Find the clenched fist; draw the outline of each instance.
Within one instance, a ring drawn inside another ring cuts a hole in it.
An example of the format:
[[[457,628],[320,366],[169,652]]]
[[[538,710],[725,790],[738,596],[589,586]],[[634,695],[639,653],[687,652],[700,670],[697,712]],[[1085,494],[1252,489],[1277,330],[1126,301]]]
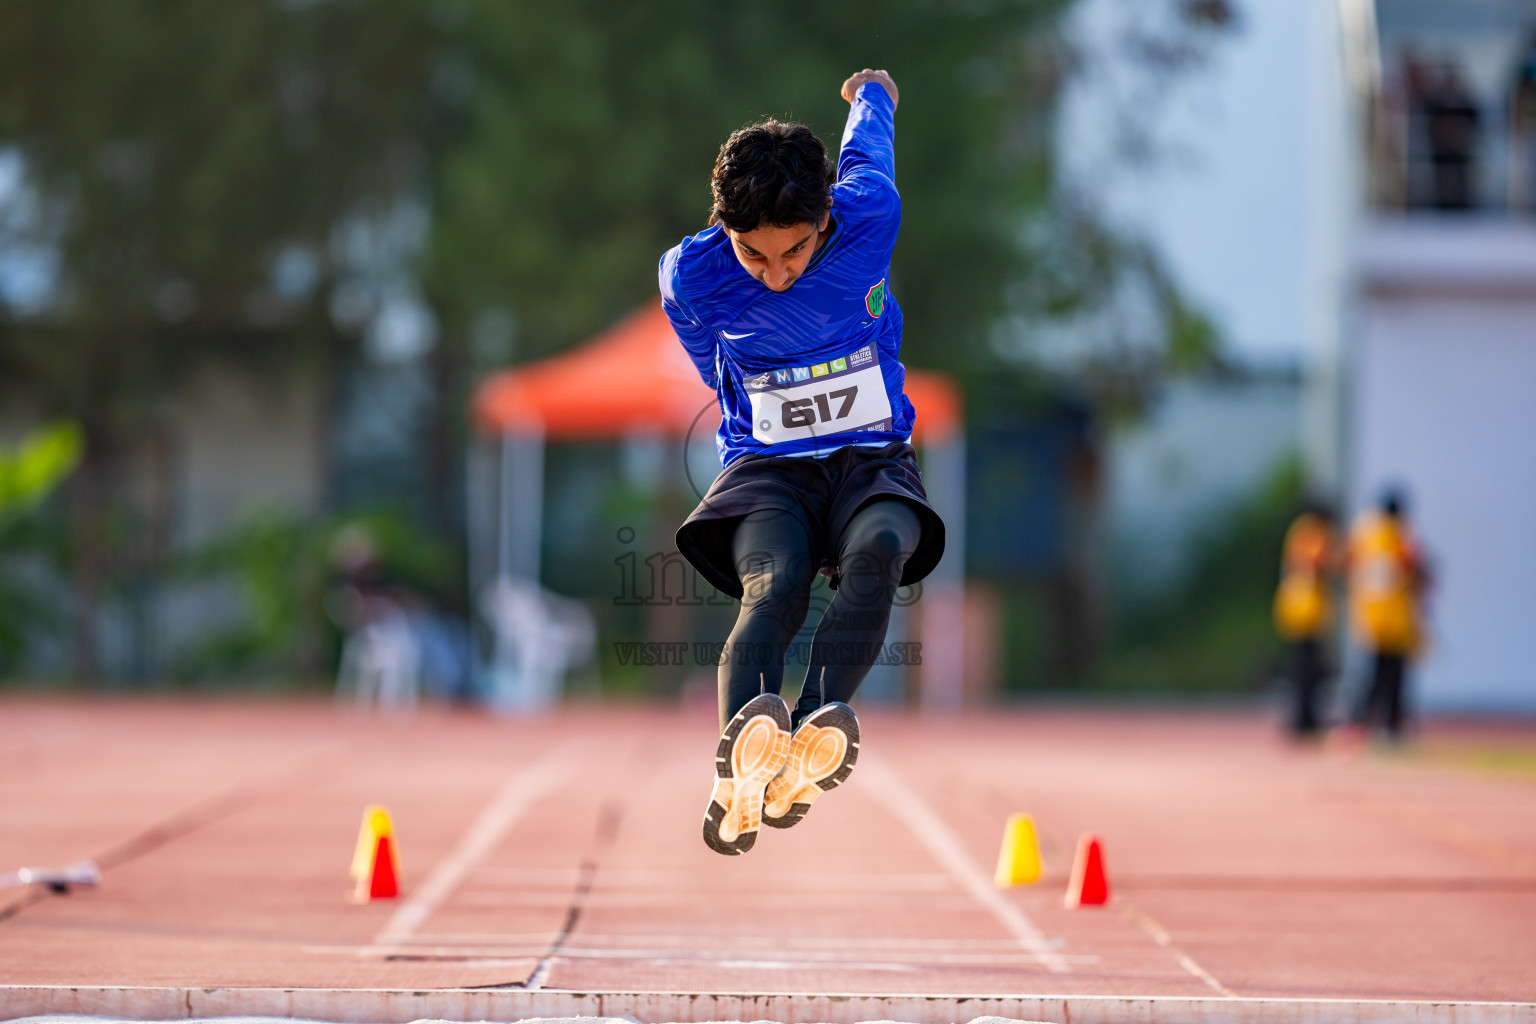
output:
[[[887,71],[866,68],[849,77],[842,85],[841,96],[846,102],[852,103],[859,87],[867,82],[878,82],[890,96],[894,108],[899,102],[898,88]]]

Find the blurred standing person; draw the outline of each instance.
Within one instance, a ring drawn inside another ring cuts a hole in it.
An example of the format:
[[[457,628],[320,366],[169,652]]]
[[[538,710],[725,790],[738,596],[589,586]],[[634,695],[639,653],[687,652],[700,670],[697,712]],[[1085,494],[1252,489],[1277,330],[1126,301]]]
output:
[[[330,543],[330,560],[340,584],[327,600],[328,612],[345,634],[337,674],[336,699],[352,701],[362,711],[377,709],[388,712],[414,712],[420,700],[421,653],[405,607],[410,596],[388,576],[377,535],[364,523],[350,523],[337,530]]]
[[[1410,47],[1403,50],[1401,57],[1401,97],[1403,116],[1403,143],[1405,199],[1407,207],[1420,207],[1432,205],[1434,194],[1434,182],[1431,170],[1426,101],[1433,88],[1433,69],[1418,51]]]
[[[1385,492],[1378,508],[1363,512],[1352,528],[1346,555],[1352,624],[1357,641],[1371,653],[1371,675],[1354,713],[1354,723],[1363,735],[1378,723],[1390,739],[1401,739],[1405,716],[1404,686],[1407,663],[1418,651],[1422,640],[1421,599],[1429,585],[1429,576],[1417,542],[1407,524],[1406,500],[1400,491],[1391,488]]]
[[[1510,208],[1526,211],[1536,210],[1536,31],[1527,38],[1523,55],[1517,64],[1509,96],[1509,153],[1508,199]]]
[[[1432,77],[1430,90],[1423,100],[1434,185],[1434,206],[1439,209],[1466,210],[1473,207],[1474,160],[1480,112],[1458,65],[1448,62]]]
[[[1321,503],[1310,503],[1295,519],[1286,532],[1282,550],[1280,582],[1273,603],[1274,626],[1290,647],[1289,667],[1292,700],[1289,730],[1299,740],[1315,739],[1323,724],[1318,711],[1328,671],[1323,639],[1333,620],[1332,586],[1338,563],[1338,542],[1333,513]]]
[[[1418,60],[1411,49],[1401,52],[1396,61],[1385,66],[1380,87],[1369,110],[1369,124],[1371,155],[1369,163],[1372,203],[1380,208],[1400,208],[1414,204],[1410,183],[1410,166],[1416,155],[1414,123]]]

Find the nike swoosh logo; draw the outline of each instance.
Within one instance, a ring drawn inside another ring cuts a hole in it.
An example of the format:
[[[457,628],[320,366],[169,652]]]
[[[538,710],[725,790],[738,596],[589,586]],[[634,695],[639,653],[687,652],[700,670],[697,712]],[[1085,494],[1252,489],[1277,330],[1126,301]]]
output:
[[[735,334],[722,330],[721,332],[724,337],[731,340],[741,340],[752,336],[756,332],[748,332],[741,334]]]

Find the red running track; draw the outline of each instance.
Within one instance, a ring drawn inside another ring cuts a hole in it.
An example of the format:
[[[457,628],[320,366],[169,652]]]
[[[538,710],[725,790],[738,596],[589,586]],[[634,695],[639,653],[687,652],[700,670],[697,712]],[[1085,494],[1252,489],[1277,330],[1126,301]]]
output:
[[[1020,709],[930,722],[893,714],[865,714],[863,756],[849,784],[822,800],[794,831],[765,831],[750,855],[725,859],[698,838],[715,743],[711,709],[573,709],[536,721],[429,712],[410,720],[362,719],[319,703],[52,702],[12,698],[0,703],[0,871],[98,858],[103,885],[58,897],[34,888],[0,890],[0,984],[407,988],[495,986],[582,990],[814,993],[1047,994],[1536,1001],[1536,726],[1432,726],[1415,752],[1351,760],[1336,751],[1291,749],[1259,715]],[[362,808],[375,802],[392,810],[403,860],[403,899],[351,905],[348,869]],[[1035,816],[1048,877],[1040,884],[999,893],[989,885],[1006,816],[1020,810]],[[1109,908],[1068,911],[1061,905],[1071,850],[1083,831],[1102,836],[1114,898]],[[1509,772],[1479,770],[1501,752]]]

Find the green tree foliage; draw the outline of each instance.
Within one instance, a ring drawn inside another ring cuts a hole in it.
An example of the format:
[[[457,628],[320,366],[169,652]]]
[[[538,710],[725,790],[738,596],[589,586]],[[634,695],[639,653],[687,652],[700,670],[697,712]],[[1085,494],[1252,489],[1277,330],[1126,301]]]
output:
[[[1208,530],[1203,532],[1187,578],[1169,592],[1131,603],[1119,601],[1114,639],[1103,660],[1083,682],[1092,687],[1113,691],[1153,693],[1212,693],[1256,691],[1265,684],[1283,646],[1271,622],[1271,607],[1285,530],[1294,517],[1303,497],[1304,471],[1299,457],[1289,456],[1277,462],[1262,487],[1213,519]]]
[[[34,430],[14,446],[0,446],[0,672],[15,664],[25,653],[28,636],[56,628],[59,620],[50,603],[23,579],[16,566],[16,557],[37,552],[42,538],[39,510],[58,487],[78,466],[84,441],[76,424],[65,421]]]
[[[655,268],[662,251],[704,226],[710,201],[709,178],[717,148],[732,130],[767,115],[809,123],[836,150],[848,107],[837,93],[844,77],[866,66],[889,69],[902,90],[897,122],[897,179],[904,198],[904,220],[892,279],[906,315],[905,358],[919,365],[960,367],[979,353],[988,326],[1002,307],[1005,283],[1023,269],[1017,236],[1025,214],[1047,201],[1051,97],[1058,80],[1053,28],[1068,0],[1008,0],[983,4],[902,0],[889,3],[726,5],[690,0],[631,5],[590,1],[553,5],[481,0],[464,5],[447,31],[452,77],[467,98],[466,117],[444,152],[435,178],[433,240],[427,264],[435,300],[462,337],[479,311],[503,306],[518,318],[520,359],[543,355],[578,341],[655,295]]]
[[[719,144],[736,128],[770,114],[805,121],[836,149],[848,107],[837,93],[843,77],[865,66],[889,69],[902,89],[897,124],[897,180],[905,202],[892,282],[906,315],[904,361],[957,373],[971,385],[996,382],[999,371],[1015,367],[1014,388],[1029,374],[1028,346],[994,344],[1000,327],[1026,337],[1040,323],[1073,321],[1071,329],[1096,336],[1097,357],[1075,371],[1094,396],[1132,407],[1163,370],[1209,364],[1218,349],[1211,325],[1184,301],[1150,249],[1107,228],[1056,173],[1056,103],[1079,59],[1061,27],[1074,0],[895,0],[889,3],[718,5],[699,0],[669,0],[638,6],[591,0],[555,5],[468,0],[445,9],[440,85],[455,101],[456,116],[435,138],[432,241],[423,267],[451,340],[469,339],[486,313],[516,318],[518,361],[546,355],[584,339],[655,295],[654,269],[661,252],[703,226],[710,201],[708,179]],[[1226,0],[1150,0],[1134,31],[1117,43],[1153,92],[1198,63],[1235,16]],[[1143,311],[1127,340],[1098,310],[1124,302],[1128,288],[1143,292]],[[1126,115],[1127,147],[1148,160],[1149,145],[1139,132],[1156,101],[1149,95],[1144,116]]]
[[[0,308],[0,396],[24,401],[38,415],[73,417],[85,432],[84,466],[73,489],[76,670],[95,675],[94,610],[112,573],[107,522],[119,494],[121,459],[152,430],[157,408],[188,374],[212,356],[284,371],[342,345],[326,309],[327,284],[337,276],[328,258],[328,241],[342,218],[378,216],[419,173],[433,52],[426,7],[403,0],[302,3],[243,0],[214,4],[152,0],[17,0],[0,6],[0,149],[21,160],[28,216],[0,220],[10,228],[0,247],[45,253],[58,267],[51,294],[37,309]]]
[[[730,6],[699,0],[540,2],[521,0],[10,0],[0,5],[0,158],[20,163],[23,185],[4,198],[30,215],[0,218],[0,252],[34,251],[56,268],[49,293],[29,306],[0,301],[0,399],[22,399],[36,416],[74,418],[84,433],[83,464],[70,488],[77,673],[94,675],[94,607],[112,579],[109,513],[121,495],[123,457],[155,432],[157,412],[192,370],[211,357],[285,376],[305,361],[333,367],[353,346],[366,314],[346,313],[360,271],[344,240],[413,208],[427,217],[417,270],[444,329],[432,374],[440,395],[463,386],[465,346],[486,318],[518,325],[517,359],[537,357],[576,343],[653,296],[660,253],[704,224],[715,149],[733,128],[771,113],[807,121],[835,147],[847,110],[837,91],[844,76],[865,66],[889,68],[902,88],[896,147],[905,218],[891,283],[907,314],[906,360],[985,378],[995,367],[987,336],[1001,312],[1017,313],[1018,295],[1046,295],[1033,308],[1071,307],[1099,294],[1066,272],[1102,273],[1113,246],[1075,262],[1030,241],[1026,228],[1052,203],[1052,116],[1068,57],[1057,31],[1070,0],[903,0]],[[445,417],[430,449],[440,464],[452,464],[454,403],[438,403]],[[1050,271],[1053,286],[1043,291],[1017,287]],[[1078,252],[1093,246],[1057,231]],[[1173,10],[1211,5],[1162,0]]]
[[[105,5],[77,0],[18,0],[0,7],[0,144],[21,154],[34,199],[45,211],[35,241],[59,248],[58,299],[42,317],[16,319],[0,347],[0,381],[18,385],[43,412],[77,416],[94,445],[99,431],[135,427],[147,410],[205,356],[220,354],[260,362],[312,350],[327,324],[323,302],[328,238],[342,216],[390,202],[418,163],[432,49],[423,43],[421,6],[404,2],[298,4],[248,0],[216,4],[130,0]]]
[[[363,513],[308,519],[272,514],[257,516],[212,543],[177,560],[176,575],[181,580],[235,580],[246,615],[240,624],[206,637],[176,665],[178,675],[197,678],[258,670],[276,678],[297,678],[307,682],[325,677],[339,629],[340,549],[351,538],[364,537],[384,579],[416,598],[426,597],[436,605],[452,607],[462,585],[454,552],[444,542],[425,536],[404,518],[389,511],[376,510]]]
[[[34,511],[79,464],[84,441],[77,424],[65,421],[32,431],[12,448],[0,447],[0,530],[17,519]],[[0,533],[1,546],[4,533]]]

